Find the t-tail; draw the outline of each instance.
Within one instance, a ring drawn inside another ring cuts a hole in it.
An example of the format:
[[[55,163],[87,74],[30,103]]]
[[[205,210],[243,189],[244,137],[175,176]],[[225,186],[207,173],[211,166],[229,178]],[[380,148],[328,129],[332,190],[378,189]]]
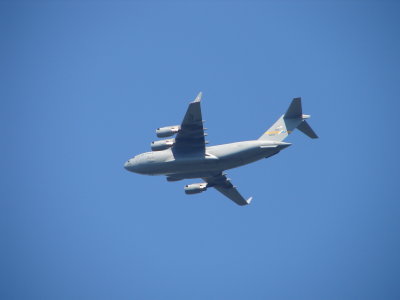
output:
[[[298,129],[311,138],[319,138],[316,134],[306,121],[306,119],[310,118],[310,115],[306,115],[302,113],[301,98],[294,98],[291,103],[285,114],[280,117],[258,140],[279,141],[283,141],[294,129]]]

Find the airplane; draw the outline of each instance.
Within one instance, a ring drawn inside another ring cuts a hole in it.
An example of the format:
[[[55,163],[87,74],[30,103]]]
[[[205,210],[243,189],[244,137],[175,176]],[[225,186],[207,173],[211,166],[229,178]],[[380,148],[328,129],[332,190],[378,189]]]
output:
[[[201,193],[212,187],[240,206],[249,205],[253,197],[245,199],[227,177],[224,171],[242,166],[277,154],[292,144],[283,141],[296,128],[311,138],[319,138],[305,120],[311,117],[302,113],[301,98],[294,98],[286,112],[263,134],[257,139],[207,147],[208,142],[204,139],[206,135],[200,105],[202,95],[201,91],[194,101],[190,103],[181,124],[179,125],[163,127],[156,130],[157,137],[161,138],[177,136],[174,138],[155,141],[151,143],[152,152],[147,152],[137,155],[125,162],[124,168],[129,171],[140,174],[151,175],[165,175],[168,182],[188,179],[201,178],[204,182],[185,185],[184,190],[186,194],[194,194]]]

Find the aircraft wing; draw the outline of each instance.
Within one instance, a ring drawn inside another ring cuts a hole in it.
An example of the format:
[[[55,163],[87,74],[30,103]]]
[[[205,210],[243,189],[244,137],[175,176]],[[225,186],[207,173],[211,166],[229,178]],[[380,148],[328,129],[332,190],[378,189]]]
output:
[[[227,179],[226,175],[221,173],[221,174],[211,177],[203,178],[204,181],[208,183],[207,187],[213,187],[231,200],[235,202],[237,204],[242,206],[250,204],[252,197],[251,197],[246,200],[238,191],[232,184],[228,178]]]
[[[188,152],[205,152],[205,145],[203,121],[202,116],[200,103],[201,99],[202,93],[200,92],[194,101],[190,103],[181,125],[180,129],[175,138],[175,143],[172,149],[174,150]]]

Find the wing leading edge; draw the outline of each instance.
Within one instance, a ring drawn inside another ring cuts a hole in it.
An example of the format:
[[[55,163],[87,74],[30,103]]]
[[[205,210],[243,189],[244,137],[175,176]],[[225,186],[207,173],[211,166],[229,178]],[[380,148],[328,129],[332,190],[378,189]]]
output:
[[[202,95],[201,91],[194,101],[190,103],[183,120],[179,131],[176,136],[175,141],[175,145],[173,146],[173,150],[188,152],[205,152],[205,137],[200,103]]]
[[[221,173],[221,174],[212,177],[202,178],[206,183],[207,181],[207,187],[213,187],[234,202],[239,205],[242,206],[250,204],[252,197],[245,199],[232,184],[228,178],[227,179],[226,175]]]

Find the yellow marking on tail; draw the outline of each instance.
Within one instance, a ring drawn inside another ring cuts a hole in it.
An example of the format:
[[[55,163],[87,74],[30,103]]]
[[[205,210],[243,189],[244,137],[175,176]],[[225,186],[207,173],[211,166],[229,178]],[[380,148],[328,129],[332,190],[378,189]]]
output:
[[[263,134],[265,134],[271,135],[284,133],[288,132],[286,133],[290,134],[293,132],[291,131],[281,130],[283,131],[267,131]]]

